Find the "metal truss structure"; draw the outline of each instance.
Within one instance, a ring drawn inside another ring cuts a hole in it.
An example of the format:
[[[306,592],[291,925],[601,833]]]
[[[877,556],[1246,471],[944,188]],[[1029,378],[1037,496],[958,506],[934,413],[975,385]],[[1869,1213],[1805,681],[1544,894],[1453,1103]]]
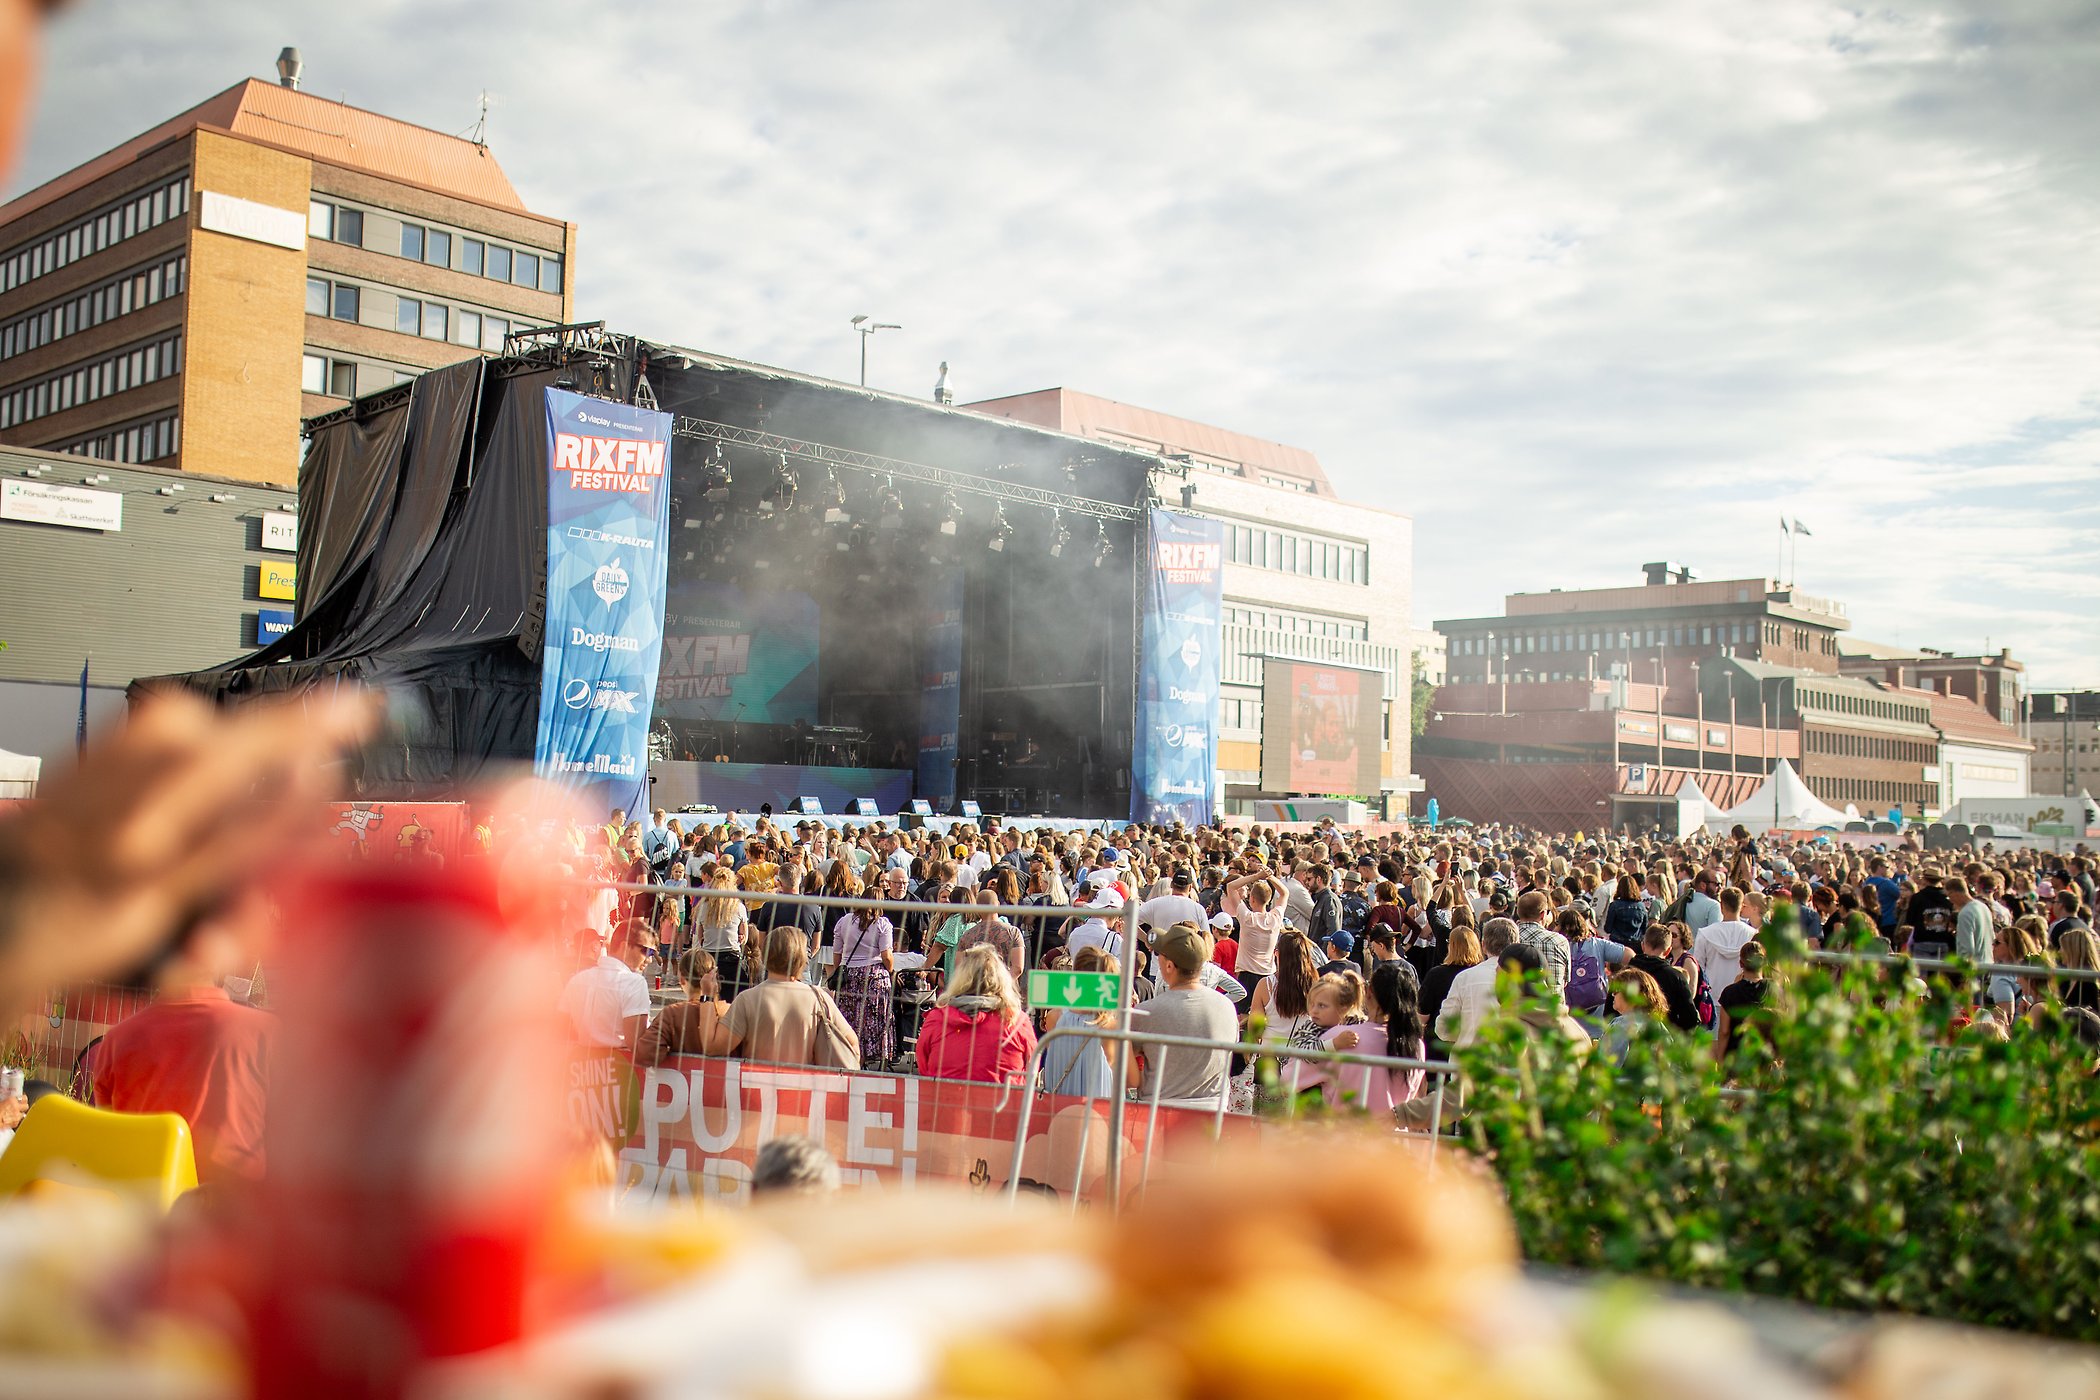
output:
[[[1002,501],[1061,511],[1066,515],[1134,523],[1144,518],[1146,503],[1123,505],[1089,498],[811,442],[681,414],[674,420],[673,435],[781,453],[788,457]]]

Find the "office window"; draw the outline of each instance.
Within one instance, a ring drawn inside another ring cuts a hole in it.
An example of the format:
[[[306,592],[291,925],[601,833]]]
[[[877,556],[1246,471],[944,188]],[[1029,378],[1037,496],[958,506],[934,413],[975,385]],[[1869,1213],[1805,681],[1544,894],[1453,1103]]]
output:
[[[424,261],[434,266],[449,267],[451,255],[451,234],[437,230],[429,230],[425,236]]]
[[[420,334],[422,322],[422,303],[415,299],[403,297],[398,300],[396,330],[401,333],[413,335]]]
[[[327,316],[330,310],[329,285],[324,279],[310,279],[306,283],[306,310],[310,315]]]
[[[560,257],[549,255],[542,255],[540,262],[540,271],[539,286],[543,292],[558,294],[562,291],[562,261]]]
[[[333,289],[332,306],[332,314],[335,319],[353,322],[359,320],[360,304],[360,289],[354,285],[336,284]]]
[[[491,351],[501,351],[504,347],[504,340],[509,332],[510,324],[506,319],[492,316],[484,316],[482,320],[483,326],[482,348]]]
[[[355,209],[338,207],[335,212],[335,226],[334,241],[353,246],[361,246],[363,238],[363,212]]]
[[[461,270],[477,276],[483,273],[485,245],[479,240],[464,237],[462,241],[462,251]]]
[[[519,250],[514,256],[513,282],[518,285],[531,288],[537,288],[539,275],[539,260],[536,255]]]
[[[454,339],[460,344],[472,348],[478,348],[481,342],[482,328],[480,314],[462,309],[456,316]]]
[[[423,259],[425,247],[425,230],[420,226],[405,223],[402,227],[400,255],[404,257],[419,261]]]
[[[326,392],[327,364],[322,356],[305,353],[302,357],[302,391],[318,394]]]
[[[329,393],[338,397],[355,398],[356,366],[354,362],[337,360],[330,364]]]
[[[493,279],[507,282],[511,280],[511,251],[507,248],[491,244],[486,249],[486,275]]]
[[[309,236],[325,239],[333,238],[333,206],[317,200],[310,200],[309,213]]]
[[[422,309],[422,335],[426,338],[444,340],[448,338],[448,308],[441,303],[425,302]]]

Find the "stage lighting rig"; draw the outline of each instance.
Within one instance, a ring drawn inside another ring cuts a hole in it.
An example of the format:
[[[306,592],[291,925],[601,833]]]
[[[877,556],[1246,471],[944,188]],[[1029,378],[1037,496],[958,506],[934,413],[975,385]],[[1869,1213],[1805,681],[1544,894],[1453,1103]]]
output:
[[[846,553],[857,549],[864,551],[867,547],[866,527],[861,524],[855,524],[848,530],[840,533],[837,537],[835,548],[837,552]]]
[[[943,493],[940,509],[939,533],[950,538],[956,535],[961,517],[961,509],[957,499],[952,491]]]
[[[879,525],[886,531],[900,530],[904,522],[904,507],[902,499],[895,487],[893,478],[885,476],[878,495]]]
[[[724,444],[719,439],[713,443],[702,470],[701,481],[703,494],[708,500],[717,501],[726,499],[733,484],[733,479]]]
[[[1007,542],[1013,535],[1013,529],[1005,514],[1003,507],[995,504],[993,521],[987,547],[991,552],[1003,552]]]
[[[1096,538],[1094,547],[1093,566],[1098,569],[1114,554],[1114,547],[1106,529],[1105,521],[1097,521]]]
[[[1051,558],[1060,558],[1073,539],[1073,532],[1065,520],[1061,510],[1054,510],[1052,541],[1049,552]]]
[[[834,468],[826,466],[824,485],[820,489],[819,501],[822,506],[822,520],[825,525],[840,525],[849,523],[851,518],[846,509],[845,495]]]

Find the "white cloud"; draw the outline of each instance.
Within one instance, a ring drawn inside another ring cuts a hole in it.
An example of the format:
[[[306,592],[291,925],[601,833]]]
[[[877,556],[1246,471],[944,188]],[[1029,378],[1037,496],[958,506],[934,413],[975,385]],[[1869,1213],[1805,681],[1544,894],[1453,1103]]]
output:
[[[41,179],[301,45],[311,89],[451,131],[469,126],[481,87],[498,93],[491,145],[532,206],[580,223],[579,309],[644,333],[844,378],[855,372],[855,311],[905,323],[873,347],[875,383],[926,393],[937,361],[950,359],[966,398],[1065,384],[1313,448],[1348,492],[1416,516],[1418,606],[1425,617],[1486,613],[1507,590],[1626,582],[1646,558],[1682,558],[1709,577],[1769,571],[1780,512],[1808,520],[1801,585],[1846,600],[1861,635],[1962,648],[2009,644],[2046,684],[2100,684],[2100,467],[2100,258],[2094,257],[2100,20],[2077,3],[1929,4],[1900,13],[1794,1],[1441,6],[766,4],[734,6],[162,6],[101,0],[60,20],[26,174]]]

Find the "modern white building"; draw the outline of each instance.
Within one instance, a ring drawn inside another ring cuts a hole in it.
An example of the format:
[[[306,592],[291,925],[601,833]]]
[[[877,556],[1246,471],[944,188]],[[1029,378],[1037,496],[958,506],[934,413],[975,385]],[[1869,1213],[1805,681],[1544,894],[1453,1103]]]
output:
[[[1186,508],[1226,524],[1227,558],[1224,580],[1224,662],[1218,718],[1218,755],[1228,812],[1251,813],[1254,800],[1300,795],[1263,790],[1260,751],[1265,657],[1292,657],[1378,670],[1384,677],[1385,711],[1380,796],[1392,812],[1405,811],[1406,794],[1421,786],[1412,773],[1408,701],[1411,661],[1418,635],[1412,625],[1412,519],[1397,512],[1341,499],[1314,453],[1299,448],[1057,387],[971,404],[974,411],[1026,421],[1188,464]]]

